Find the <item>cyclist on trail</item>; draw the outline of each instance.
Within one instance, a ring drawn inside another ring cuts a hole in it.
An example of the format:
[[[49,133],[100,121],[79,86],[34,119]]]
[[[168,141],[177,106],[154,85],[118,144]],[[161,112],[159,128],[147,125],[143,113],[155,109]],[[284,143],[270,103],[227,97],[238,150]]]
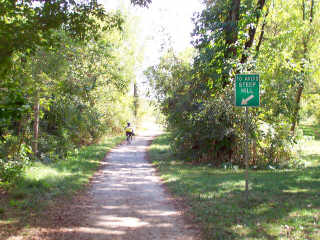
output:
[[[127,138],[130,137],[134,136],[135,134],[134,135],[134,130],[131,126],[130,122],[128,122],[126,128],[125,126],[125,130]]]

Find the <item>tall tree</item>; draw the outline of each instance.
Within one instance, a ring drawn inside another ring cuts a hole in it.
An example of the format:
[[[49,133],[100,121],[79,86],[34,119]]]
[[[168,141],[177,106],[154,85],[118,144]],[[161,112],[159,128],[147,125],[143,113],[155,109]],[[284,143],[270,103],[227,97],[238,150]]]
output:
[[[241,109],[233,107],[233,85],[235,73],[258,71],[261,75],[261,107],[250,111],[251,120],[250,131],[251,138],[255,140],[255,145],[253,149],[255,157],[250,163],[259,165],[272,164],[278,164],[291,158],[291,151],[290,147],[295,137],[290,134],[290,127],[295,120],[298,104],[303,88],[300,82],[306,83],[307,78],[311,73],[311,67],[316,67],[310,57],[310,47],[317,49],[319,42],[315,22],[315,1],[309,0],[304,0],[307,9],[304,22],[301,17],[301,6],[301,0],[284,1],[280,0],[271,1],[263,0],[207,0],[206,7],[195,19],[194,40],[194,46],[198,51],[188,76],[184,75],[178,75],[180,64],[165,56],[166,64],[161,63],[148,71],[147,75],[156,91],[160,104],[175,138],[175,148],[194,155],[196,159],[208,159],[216,162],[229,160],[242,163],[241,154],[243,150],[244,121]],[[177,83],[182,83],[179,87],[175,87]],[[169,62],[175,63],[170,66]]]
[[[292,133],[294,133],[298,119],[301,99],[304,88],[305,82],[306,82],[306,78],[308,78],[308,72],[307,74],[306,66],[310,60],[308,54],[309,56],[310,45],[313,29],[312,23],[313,25],[315,7],[314,0],[302,0],[301,8],[302,10],[302,21],[304,26],[306,26],[307,32],[304,34],[302,34],[302,39],[300,40],[302,43],[302,52],[300,61],[300,65],[301,71],[300,70],[301,79],[298,83],[297,91],[295,99],[295,104],[292,123],[291,130]],[[309,1],[309,5],[308,7],[308,3]]]
[[[35,50],[37,45],[51,45],[57,43],[52,31],[61,28],[67,31],[76,38],[83,39],[95,37],[99,29],[99,25],[94,19],[106,19],[114,25],[120,26],[122,20],[117,16],[106,14],[102,6],[95,0],[77,2],[77,1],[60,0],[48,1],[37,0],[17,1],[5,0],[0,3],[0,33],[0,53],[1,57],[0,64],[0,74],[6,74],[12,54],[16,51],[31,52]]]
[[[262,14],[265,10],[267,1],[263,0],[254,1],[250,0],[232,0],[226,1],[218,0],[216,1],[206,1],[207,9],[203,10],[196,20],[195,25],[194,33],[195,38],[194,43],[195,48],[199,49],[199,55],[196,59],[196,64],[202,79],[208,83],[216,91],[220,91],[226,87],[232,87],[232,77],[234,73],[241,71],[248,71],[246,65],[249,55],[254,56],[254,52],[260,48],[253,48],[254,41],[256,38],[256,34]]]
[[[265,5],[267,0],[258,0],[258,1],[255,7],[254,8],[254,18],[253,24],[250,24],[249,27],[248,33],[248,37],[244,45],[244,51],[241,58],[241,63],[245,63],[247,61],[248,55],[248,50],[252,47],[254,42],[257,29],[259,25],[259,19],[260,21],[262,11]],[[259,49],[258,45],[262,43],[261,42],[263,38],[263,26],[262,24],[262,29],[260,39],[259,37],[259,42],[255,50],[258,51],[259,51]],[[268,14],[268,9],[266,15],[267,16]]]

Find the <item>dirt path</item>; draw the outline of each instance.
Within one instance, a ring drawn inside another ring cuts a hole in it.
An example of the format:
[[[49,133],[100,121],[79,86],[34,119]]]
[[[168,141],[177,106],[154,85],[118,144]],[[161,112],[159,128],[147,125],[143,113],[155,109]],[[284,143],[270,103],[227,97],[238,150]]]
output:
[[[55,201],[38,216],[30,219],[27,227],[22,228],[18,236],[12,236],[5,240],[195,240],[199,239],[197,232],[191,225],[186,223],[185,218],[175,207],[175,202],[165,190],[153,167],[146,159],[147,146],[155,135],[159,133],[155,132],[145,132],[136,137],[131,145],[124,144],[112,150],[102,162],[102,167],[95,175],[89,188],[88,192],[79,193],[71,200],[67,198]]]
[[[181,215],[174,207],[169,197],[164,190],[160,180],[151,165],[146,159],[146,151],[148,143],[152,138],[155,133],[146,133],[141,136],[136,137],[131,145],[122,145],[112,150],[104,160],[105,167],[95,176],[90,194],[93,200],[93,209],[90,213],[86,222],[86,226],[76,230],[77,234],[77,239],[104,240],[155,240],[159,239],[170,240],[191,240],[196,239],[196,232],[187,225]]]

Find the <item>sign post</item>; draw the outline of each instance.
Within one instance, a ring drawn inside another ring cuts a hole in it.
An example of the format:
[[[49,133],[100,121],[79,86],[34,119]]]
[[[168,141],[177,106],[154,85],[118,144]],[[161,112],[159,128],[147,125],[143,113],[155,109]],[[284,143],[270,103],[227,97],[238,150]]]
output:
[[[260,98],[259,91],[260,87],[259,80],[259,75],[257,74],[238,74],[237,76],[236,74],[235,89],[235,106],[246,107],[252,106],[257,108],[260,104]]]
[[[248,138],[249,126],[248,107],[244,107],[246,108],[246,117],[245,130],[246,134],[245,141],[245,165],[246,169],[245,178],[245,186],[246,198],[248,204],[249,192],[249,178],[248,174],[249,166],[249,152],[248,148],[249,144],[249,136]]]
[[[237,74],[235,82],[235,106],[244,107],[246,108],[246,117],[245,130],[246,134],[245,143],[245,167],[246,165],[245,183],[246,199],[248,203],[249,190],[248,183],[249,156],[249,152],[248,148],[249,142],[249,124],[248,107],[258,107],[260,104],[260,93],[259,95],[260,89],[259,78],[260,78],[258,74]]]

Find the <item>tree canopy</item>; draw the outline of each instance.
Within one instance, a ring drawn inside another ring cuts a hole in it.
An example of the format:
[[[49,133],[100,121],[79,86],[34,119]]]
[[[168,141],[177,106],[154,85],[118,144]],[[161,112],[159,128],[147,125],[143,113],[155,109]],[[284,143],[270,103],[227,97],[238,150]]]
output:
[[[2,77],[0,84],[0,179],[6,181],[14,178],[31,159],[38,159],[49,162],[63,159],[71,152],[83,145],[94,143],[106,134],[115,134],[121,131],[128,120],[135,121],[135,110],[134,100],[130,93],[131,86],[135,80],[135,70],[139,62],[139,55],[135,32],[131,25],[135,23],[130,16],[119,12],[107,12],[95,1],[80,3],[73,1],[25,1],[14,4],[10,1],[4,1],[7,7],[1,20],[4,24],[0,26],[1,31],[8,33],[8,40],[1,34],[1,39],[0,49],[7,52],[0,64]]]
[[[195,16],[193,36],[193,45],[196,51],[193,58],[185,59],[172,52],[163,56],[159,64],[147,69],[146,75],[157,94],[159,104],[168,121],[168,125],[173,134],[173,148],[184,157],[193,161],[210,161],[217,165],[229,163],[243,165],[245,127],[244,113],[242,109],[234,106],[234,89],[235,75],[241,73],[259,73],[261,77],[261,106],[250,110],[250,136],[251,140],[250,151],[252,157],[250,162],[251,166],[260,167],[271,165],[278,166],[288,164],[296,159],[292,147],[300,133],[295,129],[301,117],[301,105],[306,86],[310,83],[319,82],[319,75],[316,67],[319,63],[319,58],[314,54],[319,47],[319,1],[309,0],[272,1],[232,0],[227,1],[217,0],[215,1],[205,1],[207,7]]]

